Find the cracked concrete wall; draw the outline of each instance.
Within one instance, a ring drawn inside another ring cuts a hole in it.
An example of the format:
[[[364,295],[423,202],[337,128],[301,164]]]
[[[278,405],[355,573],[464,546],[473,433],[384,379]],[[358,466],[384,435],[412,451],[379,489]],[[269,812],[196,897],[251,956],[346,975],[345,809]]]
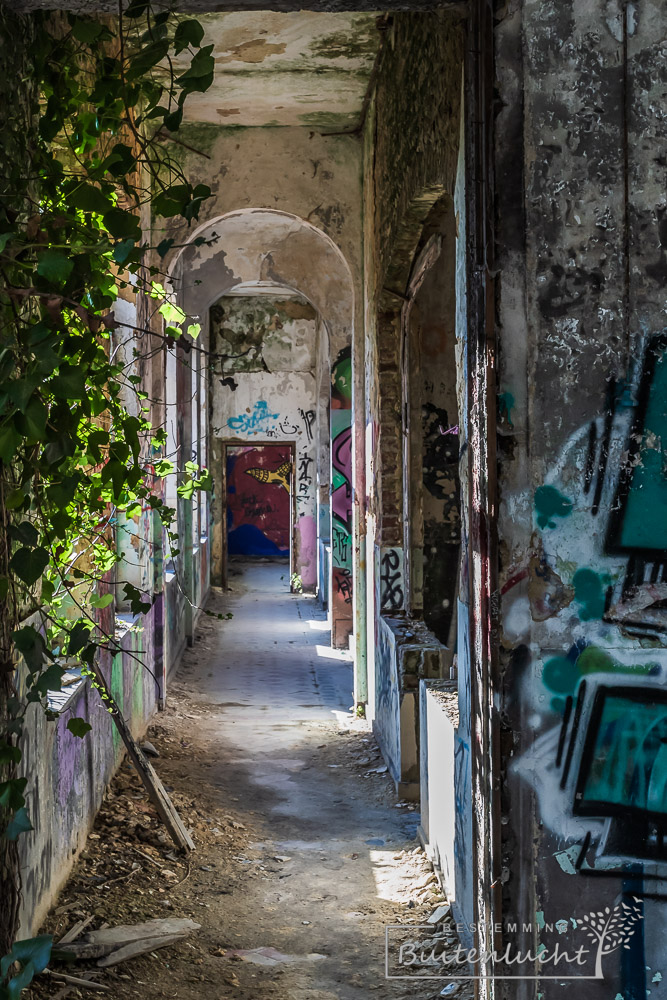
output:
[[[656,928],[665,926],[665,903],[644,894],[652,886],[660,896],[666,856],[654,829],[664,815],[665,763],[649,749],[666,725],[667,664],[665,596],[667,486],[665,482],[667,383],[665,379],[666,194],[665,121],[667,19],[664,3],[621,4],[611,0],[532,0],[503,7],[496,31],[496,194],[499,259],[499,509],[501,620],[504,916],[533,924],[532,941],[550,942],[545,925],[614,906],[632,891],[642,902],[644,921],[623,949],[605,959],[605,982],[586,985],[586,996],[643,997],[661,974],[662,948]],[[561,988],[545,979],[539,989],[547,1000]],[[526,983],[512,997],[534,996],[535,984]],[[602,723],[591,706],[605,712]]]

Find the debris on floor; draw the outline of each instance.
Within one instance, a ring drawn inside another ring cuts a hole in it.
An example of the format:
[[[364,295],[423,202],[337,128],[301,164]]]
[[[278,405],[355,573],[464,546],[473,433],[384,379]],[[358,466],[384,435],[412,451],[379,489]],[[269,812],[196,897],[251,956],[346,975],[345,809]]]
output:
[[[348,664],[309,657],[307,620],[317,614],[313,601],[284,594],[279,612],[300,643],[273,647],[268,629],[242,619],[237,603],[231,624],[205,618],[199,627],[205,641],[186,653],[180,672],[170,687],[168,704],[145,736],[157,752],[155,767],[196,846],[189,856],[176,850],[131,764],[124,762],[111,784],[88,840],[43,930],[77,955],[75,969],[51,962],[52,975],[39,976],[25,995],[32,1000],[87,997],[107,991],[116,1000],[360,1000],[428,1000],[438,983],[385,980],[385,926],[423,924],[438,912],[432,933],[456,939],[440,888],[416,836],[419,818],[412,802],[394,810],[395,792],[368,724],[350,714],[336,692],[347,683]],[[147,941],[141,926],[194,929],[172,941]],[[99,968],[106,956],[82,950],[90,943],[108,941],[122,931],[108,957],[124,960]],[[218,596],[210,606],[214,612],[227,607]],[[471,995],[467,984],[456,993],[463,1000]],[[132,933],[141,947],[132,955]]]
[[[135,925],[120,925],[93,931],[74,941],[71,932],[67,941],[68,934],[58,944],[56,950],[57,956],[70,957],[78,961],[97,959],[96,965],[100,968],[106,968],[142,954],[162,948],[182,940],[194,931],[199,930],[201,925],[189,919],[171,918],[149,920]]]

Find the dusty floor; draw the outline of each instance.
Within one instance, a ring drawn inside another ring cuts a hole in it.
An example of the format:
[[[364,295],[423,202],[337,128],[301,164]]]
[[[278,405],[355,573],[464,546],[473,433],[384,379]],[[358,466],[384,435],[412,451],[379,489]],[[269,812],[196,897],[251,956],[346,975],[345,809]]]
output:
[[[351,715],[352,670],[350,661],[329,648],[326,622],[314,599],[287,593],[287,571],[281,564],[260,563],[238,572],[229,593],[215,595],[210,609],[234,614],[229,622],[204,617],[194,648],[187,651],[166,708],[148,734],[161,756],[154,763],[196,840],[197,850],[187,861],[172,850],[130,765],[124,764],[110,791],[87,847],[45,928],[59,938],[78,918],[94,915],[90,928],[168,916],[189,916],[202,925],[187,941],[101,972],[83,964],[68,972],[94,977],[115,998],[237,998],[241,1000],[351,1000],[438,996],[445,983],[385,980],[384,938],[386,924],[422,922],[442,900],[430,867],[415,838],[418,817],[412,806],[398,802],[367,724]],[[30,995],[35,998],[94,995],[43,976]],[[467,987],[456,984],[445,995],[467,996]]]

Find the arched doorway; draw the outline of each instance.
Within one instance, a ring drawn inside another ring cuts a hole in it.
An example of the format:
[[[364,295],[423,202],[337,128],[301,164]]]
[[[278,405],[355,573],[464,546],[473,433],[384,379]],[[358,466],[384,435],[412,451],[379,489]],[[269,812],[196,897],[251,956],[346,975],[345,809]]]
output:
[[[302,219],[287,213],[264,209],[244,209],[207,222],[194,231],[190,242],[172,262],[170,269],[171,283],[186,314],[197,318],[202,327],[202,346],[213,351],[210,308],[230,294],[249,296],[271,295],[275,292],[309,304],[318,316],[319,334],[313,349],[314,407],[301,407],[306,414],[313,408],[314,420],[307,416],[302,433],[313,436],[314,449],[311,463],[314,518],[311,533],[315,539],[316,556],[306,569],[309,586],[316,565],[315,584],[329,607],[333,646],[346,647],[353,629],[352,579],[351,390],[350,350],[354,312],[354,291],[350,268],[338,247],[326,234]],[[234,387],[209,381],[210,462],[213,472],[222,468],[225,449],[232,439],[229,414],[221,423],[211,419],[217,402],[231,399]],[[226,508],[220,504],[225,490],[216,490],[212,508],[211,570],[213,582],[222,582],[224,571]],[[247,400],[237,416],[248,424],[257,418],[276,434],[282,418],[265,415],[281,412],[260,396]],[[308,548],[304,533],[299,532],[302,550]],[[296,444],[301,435],[295,430],[290,440]],[[284,429],[298,426],[290,417]],[[294,458],[298,467],[300,458],[297,447]],[[312,516],[304,511],[302,520]],[[257,411],[257,403],[267,403]]]

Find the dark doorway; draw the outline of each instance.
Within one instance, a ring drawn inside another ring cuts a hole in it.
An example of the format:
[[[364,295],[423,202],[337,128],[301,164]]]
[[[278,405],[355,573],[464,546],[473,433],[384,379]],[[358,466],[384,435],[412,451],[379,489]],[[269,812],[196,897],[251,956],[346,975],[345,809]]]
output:
[[[227,555],[246,559],[261,558],[290,558],[291,550],[293,491],[292,487],[293,463],[292,445],[288,444],[239,444],[227,446],[225,462],[226,493]]]

